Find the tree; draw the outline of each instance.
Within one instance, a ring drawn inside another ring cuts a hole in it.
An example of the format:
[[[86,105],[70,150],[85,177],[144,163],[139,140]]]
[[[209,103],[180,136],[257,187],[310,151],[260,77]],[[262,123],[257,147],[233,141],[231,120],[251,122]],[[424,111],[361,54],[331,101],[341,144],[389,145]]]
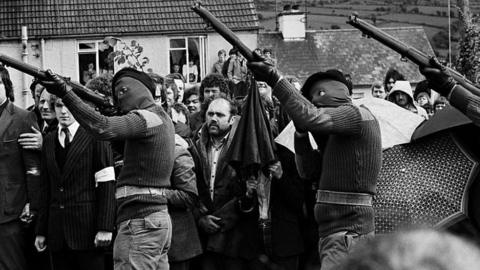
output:
[[[477,82],[478,78],[480,78],[480,27],[473,17],[469,7],[469,0],[458,0],[457,6],[459,7],[459,12],[463,23],[464,31],[463,37],[460,43],[460,47],[459,56],[457,60],[456,67],[458,71],[466,76],[470,80],[473,82]]]
[[[124,65],[125,63],[130,67],[143,71],[144,66],[149,63],[149,57],[140,57],[143,51],[143,47],[135,40],[130,41],[132,42],[128,46],[125,42],[118,38],[109,36],[105,38],[103,42],[116,49],[116,50],[109,54],[108,58],[111,59],[119,65]]]
[[[433,43],[435,48],[444,49],[448,49],[449,45],[448,34],[445,30],[440,30],[442,31],[437,32],[432,38]]]

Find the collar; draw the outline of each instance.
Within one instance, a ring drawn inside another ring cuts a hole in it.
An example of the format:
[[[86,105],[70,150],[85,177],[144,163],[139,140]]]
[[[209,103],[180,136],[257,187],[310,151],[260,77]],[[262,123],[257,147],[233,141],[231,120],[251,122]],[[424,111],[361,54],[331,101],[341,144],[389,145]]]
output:
[[[8,98],[6,98],[0,105],[0,116],[6,108],[8,104]]]
[[[79,127],[79,123],[76,121],[69,126],[67,128],[71,136],[70,137],[70,141],[72,141]],[[61,134],[61,131],[63,127],[60,125],[58,125],[58,136],[62,135]]]
[[[215,144],[213,139],[214,138],[210,137],[210,147],[214,148],[214,149],[218,150],[222,147],[224,146],[227,141],[230,134],[230,130],[220,141],[219,143]]]

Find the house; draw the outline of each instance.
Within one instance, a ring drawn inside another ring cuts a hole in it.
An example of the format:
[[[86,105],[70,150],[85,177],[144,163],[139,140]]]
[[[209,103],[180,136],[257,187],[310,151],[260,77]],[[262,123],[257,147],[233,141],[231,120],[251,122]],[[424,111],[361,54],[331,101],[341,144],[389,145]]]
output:
[[[346,74],[350,74],[354,87],[354,97],[357,98],[370,95],[370,85],[376,80],[383,82],[385,74],[390,67],[397,69],[414,85],[425,78],[418,72],[418,66],[410,62],[402,61],[399,54],[375,40],[370,38],[363,37],[361,32],[356,29],[318,30],[305,30],[305,23],[306,13],[293,9],[283,11],[277,16],[279,31],[271,32],[260,32],[258,39],[258,48],[271,48],[277,61],[277,67],[286,75],[295,76],[303,82],[310,75],[316,72],[333,68],[338,69]],[[423,27],[418,27],[404,27],[382,28],[382,30],[403,42],[429,55],[435,55]]]
[[[190,9],[194,1],[190,0],[93,0],[87,1],[65,0],[48,1],[24,0],[20,1],[0,1],[0,52],[44,69],[49,68],[60,74],[83,83],[93,74],[112,72],[119,68],[107,56],[115,49],[102,42],[106,36],[114,36],[129,44],[133,39],[143,47],[142,57],[147,56],[150,61],[143,69],[163,75],[171,72],[175,63],[186,73],[190,73],[189,61],[197,66],[199,75],[197,81],[210,72],[212,66],[217,59],[217,52],[221,49],[229,50],[231,46],[222,37],[206,26],[202,19]],[[253,0],[205,0],[201,3],[230,28],[251,48],[256,48],[259,22]],[[16,91],[16,99],[24,108],[32,103],[28,87],[32,78],[10,68],[10,72]],[[26,26],[23,43],[27,46],[22,46],[22,26]]]

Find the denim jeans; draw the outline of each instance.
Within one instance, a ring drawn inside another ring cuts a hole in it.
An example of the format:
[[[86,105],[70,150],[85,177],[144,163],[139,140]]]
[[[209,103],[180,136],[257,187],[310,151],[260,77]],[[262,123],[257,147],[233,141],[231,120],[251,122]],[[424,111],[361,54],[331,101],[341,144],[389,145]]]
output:
[[[127,220],[119,224],[118,229],[118,234],[115,240],[113,253],[115,270],[141,270],[168,270],[169,268],[167,253],[170,245],[172,228],[171,220],[167,210],[163,210],[151,214],[143,218]]]
[[[344,231],[340,231],[319,239],[319,255],[321,266],[320,270],[330,270],[335,268],[348,254],[354,246],[364,239],[372,238],[375,234],[373,232],[363,235],[352,232]]]

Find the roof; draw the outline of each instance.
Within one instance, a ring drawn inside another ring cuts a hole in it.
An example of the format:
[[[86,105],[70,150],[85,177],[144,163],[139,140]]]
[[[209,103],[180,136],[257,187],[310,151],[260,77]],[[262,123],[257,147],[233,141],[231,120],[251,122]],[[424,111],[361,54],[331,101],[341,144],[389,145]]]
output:
[[[135,34],[195,33],[205,32],[205,22],[189,8],[196,2],[192,0],[87,0],[1,0],[0,5],[0,39],[20,39],[22,25],[27,25],[29,38],[50,38],[96,36]],[[233,30],[255,30],[259,28],[259,22],[253,0],[203,0],[202,5],[208,9],[218,18]]]
[[[364,38],[359,30],[353,29],[343,29],[339,30],[327,30],[307,31],[305,40],[297,41],[284,41],[280,32],[268,32],[260,33],[258,39],[259,48],[271,48],[277,61],[277,67],[286,75],[295,76],[304,82],[310,74],[334,68],[351,75],[354,85],[370,85],[376,80],[383,81],[386,72],[391,67],[396,69],[412,82],[417,82],[424,79],[418,70],[418,66],[410,62],[402,62],[399,54],[371,38]],[[423,28],[424,27],[397,27],[395,28],[382,28],[382,30],[403,42],[429,55],[435,55]]]

